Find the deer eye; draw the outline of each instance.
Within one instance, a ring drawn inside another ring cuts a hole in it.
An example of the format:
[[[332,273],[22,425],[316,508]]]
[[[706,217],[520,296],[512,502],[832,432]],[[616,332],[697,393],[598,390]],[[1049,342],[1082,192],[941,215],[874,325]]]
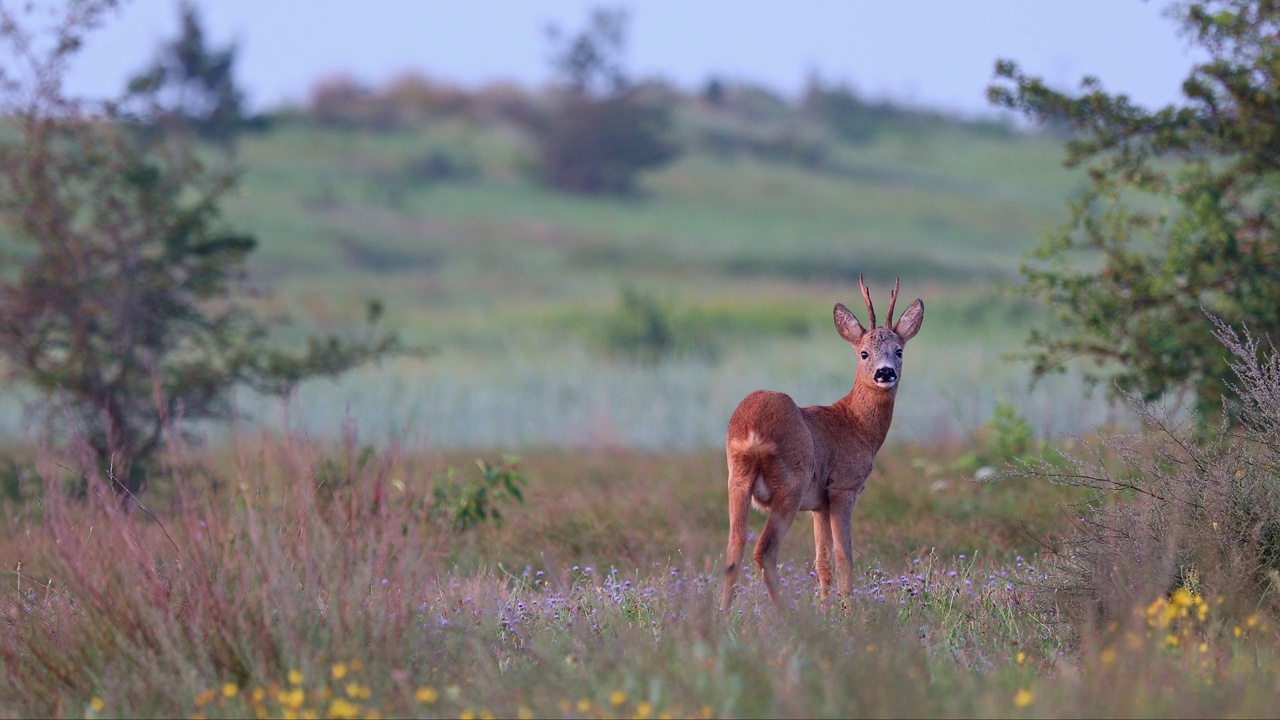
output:
[[[897,357],[901,358],[903,354],[903,352],[902,348],[897,348],[896,353]]]
[[[865,360],[868,359],[869,355],[867,351],[862,351],[860,354],[861,359]]]

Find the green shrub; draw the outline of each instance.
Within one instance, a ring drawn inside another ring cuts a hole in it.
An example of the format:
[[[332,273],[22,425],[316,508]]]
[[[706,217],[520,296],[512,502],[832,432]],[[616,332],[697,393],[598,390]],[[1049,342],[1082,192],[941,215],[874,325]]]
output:
[[[20,463],[15,457],[0,457],[0,497],[12,503],[21,503],[24,497],[23,488],[34,474],[34,468],[26,463]]]
[[[1032,424],[1011,404],[1002,402],[995,405],[991,419],[976,431],[971,439],[972,450],[956,461],[957,467],[967,470],[977,470],[981,468],[1015,461],[1034,451],[1042,449],[1034,439]]]
[[[555,189],[582,194],[623,194],[631,192],[640,173],[667,163],[679,155],[679,148],[669,139],[671,95],[659,83],[631,83],[621,65],[621,55],[625,45],[627,17],[625,11],[597,9],[592,12],[587,27],[572,37],[563,37],[559,28],[552,27],[548,35],[556,45],[552,53],[552,63],[562,87],[549,111],[525,118],[527,125],[540,154],[539,179]]]
[[[645,363],[653,363],[670,356],[693,355],[714,359],[719,353],[710,327],[689,314],[680,315],[651,296],[630,286],[622,287],[618,309],[607,318],[603,334],[604,347],[608,353],[618,358]]]
[[[887,102],[867,102],[845,84],[826,86],[814,78],[806,89],[802,104],[804,110],[825,124],[839,137],[849,143],[858,144],[868,143],[883,129],[902,119],[906,112]]]
[[[502,524],[502,505],[524,502],[523,490],[527,482],[518,465],[519,459],[513,456],[506,456],[501,464],[495,466],[482,459],[476,461],[482,475],[477,478],[462,476],[451,466],[445,475],[434,480],[432,491],[432,512],[454,530],[465,531],[486,523]]]

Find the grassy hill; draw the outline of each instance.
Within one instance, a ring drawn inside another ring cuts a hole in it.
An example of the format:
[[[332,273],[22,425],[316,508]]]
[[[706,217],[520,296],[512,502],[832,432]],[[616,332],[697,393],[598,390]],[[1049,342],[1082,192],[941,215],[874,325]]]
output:
[[[859,310],[857,276],[864,272],[882,310],[894,276],[901,276],[905,302],[919,295],[928,307],[924,329],[909,351],[895,437],[912,439],[965,435],[986,420],[995,401],[1013,403],[1047,432],[1089,428],[1105,411],[1070,379],[1028,391],[1023,366],[1007,361],[1040,311],[1001,292],[1018,281],[1017,263],[1044,230],[1065,218],[1063,202],[1081,180],[1062,168],[1059,139],[927,115],[889,121],[869,140],[851,144],[795,112],[755,119],[690,101],[680,104],[674,129],[687,151],[678,161],[643,178],[640,192],[624,198],[583,197],[548,191],[529,177],[535,149],[513,123],[436,117],[390,129],[326,127],[305,118],[282,119],[270,131],[242,139],[243,190],[228,208],[232,221],[259,234],[262,245],[251,266],[255,279],[275,293],[266,304],[321,326],[359,318],[366,298],[383,298],[408,340],[433,349],[432,357],[359,372],[340,383],[312,383],[293,409],[299,423],[332,434],[349,415],[366,435],[415,438],[434,446],[623,445],[654,450],[718,446],[726,417],[743,394],[762,386],[785,390],[803,404],[830,402],[848,390],[854,360],[831,328],[830,307],[840,300]]]

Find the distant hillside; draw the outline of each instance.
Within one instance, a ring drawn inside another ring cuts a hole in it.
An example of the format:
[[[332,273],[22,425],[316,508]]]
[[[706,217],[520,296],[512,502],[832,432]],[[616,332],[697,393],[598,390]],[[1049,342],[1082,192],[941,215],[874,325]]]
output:
[[[506,85],[469,92],[409,76],[377,90],[339,79],[320,83],[307,107],[279,115],[269,129],[242,142],[248,199],[234,208],[265,240],[264,271],[333,268],[379,275],[429,265],[438,268],[468,251],[452,240],[476,240],[476,224],[499,227],[512,246],[502,254],[515,261],[533,250],[516,241],[523,235],[545,255],[559,255],[565,270],[670,269],[729,277],[763,275],[795,280],[855,278],[859,272],[883,276],[906,267],[937,280],[1010,277],[1020,252],[1046,225],[1061,217],[1061,206],[1075,180],[1060,168],[1061,145],[1054,139],[1020,133],[1001,123],[967,121],[860,100],[847,89],[812,87],[796,104],[757,86],[713,83],[695,97],[655,84],[646,90],[671,108],[670,136],[682,152],[677,162],[642,178],[640,191],[627,198],[584,198],[542,190],[531,172],[533,153],[525,121],[549,97]],[[546,233],[564,235],[548,247]],[[290,240],[306,237],[305,248]]]
[[[1095,422],[1101,412],[1071,380],[1028,394],[1024,369],[1008,361],[1041,311],[999,291],[1018,280],[1019,259],[1046,228],[1065,219],[1064,202],[1080,179],[1062,169],[1059,139],[866,102],[824,109],[812,97],[793,104],[759,87],[729,85],[691,97],[657,85],[647,89],[671,104],[671,132],[683,151],[677,160],[642,177],[636,193],[623,196],[582,196],[547,190],[531,171],[535,150],[519,117],[547,97],[508,86],[467,92],[408,78],[379,90],[335,81],[319,87],[309,106],[276,116],[267,128],[239,141],[245,171],[242,194],[228,209],[234,222],[258,234],[262,248],[251,261],[256,280],[274,293],[262,303],[324,325],[359,319],[368,297],[382,297],[409,340],[435,350],[429,360],[370,371],[339,386],[317,385],[303,414],[332,429],[348,409],[372,432],[420,432],[442,445],[626,445],[661,448],[715,445],[734,402],[757,386],[789,390],[802,402],[827,402],[847,391],[853,362],[830,326],[831,306],[837,299],[858,307],[857,276],[864,273],[881,303],[895,275],[902,277],[903,293],[926,300],[927,320],[907,362],[900,435],[965,434],[987,419],[996,400],[1012,402],[1050,431]]]

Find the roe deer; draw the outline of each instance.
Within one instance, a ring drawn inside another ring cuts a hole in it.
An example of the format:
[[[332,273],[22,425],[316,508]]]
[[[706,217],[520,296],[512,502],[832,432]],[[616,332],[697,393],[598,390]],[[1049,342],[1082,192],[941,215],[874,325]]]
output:
[[[851,516],[889,428],[901,371],[903,346],[918,333],[924,316],[923,302],[916,298],[895,325],[892,316],[899,285],[895,279],[885,326],[878,328],[869,290],[860,275],[859,282],[871,325],[866,330],[842,303],[834,306],[834,320],[838,333],[859,355],[853,388],[844,398],[829,406],[798,407],[789,395],[772,391],[755,391],[742,400],[729,421],[726,437],[730,529],[726,556],[722,611],[729,610],[746,540],[749,504],[769,513],[754,550],[754,560],[762,571],[768,595],[775,606],[779,605],[777,559],[781,543],[799,510],[813,513],[817,574],[821,599],[825,601],[832,574],[830,558],[833,539],[841,592],[847,597],[852,587]]]

